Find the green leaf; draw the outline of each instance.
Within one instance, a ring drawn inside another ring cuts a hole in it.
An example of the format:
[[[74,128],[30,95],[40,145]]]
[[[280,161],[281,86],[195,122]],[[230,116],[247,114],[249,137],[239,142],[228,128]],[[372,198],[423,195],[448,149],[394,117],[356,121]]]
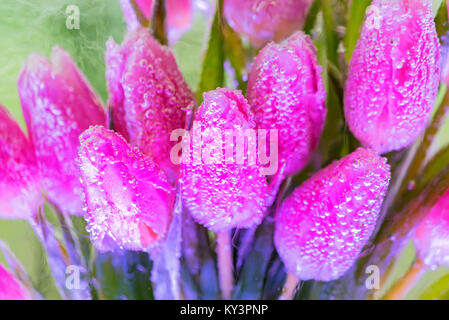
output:
[[[434,16],[436,16],[438,12],[441,8],[443,3],[445,0],[433,0],[433,10]],[[445,7],[444,9],[446,9]]]
[[[273,231],[274,223],[267,218],[257,229],[252,247],[241,270],[239,279],[235,287],[233,299],[242,300],[253,300],[260,299],[262,294],[262,290],[264,286],[264,281],[266,277],[267,268],[274,250],[273,237]]]
[[[439,8],[436,12],[435,17],[435,22],[437,33],[441,40],[441,37],[446,35],[449,29],[448,18],[448,13],[447,9],[446,0],[443,1],[439,0],[440,4]]]
[[[338,37],[336,33],[336,28],[332,5],[330,0],[321,0],[321,5],[323,17],[323,30],[325,35],[326,49],[327,59],[337,66],[338,64]]]
[[[449,300],[449,274],[446,274],[427,288],[420,296],[420,300]]]
[[[210,36],[207,50],[204,57],[201,75],[196,97],[199,105],[202,101],[202,94],[205,92],[210,91],[223,86],[224,80],[224,62],[225,58],[224,37],[222,30],[223,26],[222,7],[223,1],[219,0],[218,3],[217,8],[210,33]]]
[[[121,299],[142,299],[146,300],[153,299],[152,286],[150,279],[151,262],[147,254],[142,252],[122,251],[118,252],[99,254],[95,262],[95,269],[96,279],[101,289],[100,299],[110,299],[114,300]]]
[[[247,81],[243,76],[247,76],[246,63],[246,56],[242,41],[237,33],[226,23],[223,28],[224,37],[225,41],[225,49],[226,57],[228,58],[231,65],[234,70],[236,79],[238,83],[238,87],[242,90],[243,94],[245,94],[247,85]]]
[[[317,18],[317,16],[320,11],[321,6],[321,2],[319,1],[313,1],[312,5],[306,18],[303,29],[304,32],[310,35],[313,28],[314,28]]]
[[[365,18],[365,14],[366,10],[371,3],[371,0],[352,0],[351,3],[349,13],[348,23],[346,27],[346,34],[344,38],[345,52],[345,56],[348,63],[352,55],[352,53],[356,46],[358,40],[360,36],[361,27],[363,23]]]

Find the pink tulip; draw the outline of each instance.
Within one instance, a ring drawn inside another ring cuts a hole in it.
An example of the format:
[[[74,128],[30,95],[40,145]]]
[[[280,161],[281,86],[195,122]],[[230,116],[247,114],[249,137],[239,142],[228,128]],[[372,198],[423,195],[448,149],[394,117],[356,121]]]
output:
[[[353,153],[321,170],[299,187],[285,200],[276,216],[275,237],[275,245],[289,273],[295,274],[300,280],[310,280],[329,281],[339,278],[355,261],[374,230],[384,197],[388,187],[390,176],[390,168],[385,159],[379,156],[372,150],[360,148]]]
[[[257,47],[261,47],[265,44],[273,40],[278,41],[288,36],[297,30],[300,30],[305,22],[306,16],[313,0],[281,0],[277,1],[267,0],[224,0],[224,14],[229,24],[235,31],[243,34],[248,37],[252,44]]]
[[[218,232],[224,232],[234,228],[247,228],[258,225],[264,217],[266,211],[265,202],[268,187],[265,179],[256,163],[251,164],[248,160],[248,149],[245,149],[246,157],[239,163],[236,156],[236,150],[233,151],[234,162],[225,162],[226,149],[222,142],[227,130],[243,130],[255,128],[254,119],[247,102],[240,92],[227,89],[217,89],[203,95],[204,101],[196,113],[195,120],[199,125],[194,124],[192,142],[192,150],[189,163],[182,163],[183,202],[197,221],[213,231]],[[212,147],[215,151],[208,153],[207,149]],[[198,140],[201,145],[201,151],[198,147]],[[221,136],[221,141],[214,140]]]
[[[449,266],[449,191],[446,192],[429,212],[415,232],[414,239],[415,248],[417,249],[418,255],[424,263],[426,265],[433,269],[441,265]]]
[[[363,145],[374,149],[380,153],[384,153],[410,146],[424,130],[428,123],[437,92],[439,80],[439,44],[433,19],[431,1],[413,0],[374,0],[371,6],[359,40],[351,60],[345,95],[345,115],[350,129]]]
[[[169,49],[157,43],[146,29],[139,28],[130,32],[120,48],[111,38],[107,44],[107,77],[110,94],[109,105],[112,110],[114,126],[115,130],[122,134],[131,144],[140,148],[142,152],[152,158],[157,165],[164,170],[172,181],[176,178],[178,167],[173,164],[170,159],[170,150],[174,144],[170,139],[170,134],[173,130],[186,127],[186,111],[194,102],[194,97],[177,66],[174,56]]]
[[[32,145],[19,126],[11,117],[5,108],[0,105],[0,218],[5,219],[26,219],[30,218],[36,214],[40,205],[44,202],[40,190],[40,177],[36,159]]]
[[[105,124],[105,113],[101,102],[67,52],[56,46],[52,51],[51,63],[45,58],[36,54],[30,55],[20,75],[18,84],[20,100],[30,136],[35,149],[40,168],[43,175],[43,183],[48,199],[56,205],[64,213],[80,215],[82,213],[81,188],[79,180],[79,168],[76,161],[79,144],[79,135],[92,124]]]
[[[180,38],[182,34],[189,30],[192,24],[193,19],[192,0],[165,0],[166,12],[166,21],[170,43],[174,43]],[[133,29],[140,26],[140,23],[131,4],[131,0],[121,0],[122,11],[129,30]],[[153,0],[136,0],[136,3],[139,9],[142,13],[145,19],[150,20],[151,18],[153,7]]]
[[[11,273],[7,270],[0,264],[0,300],[27,300],[31,298],[29,293]]]
[[[81,178],[84,189],[85,198],[86,218],[91,239],[98,250],[103,251],[110,251],[118,247],[130,250],[148,250],[156,246],[166,234],[171,220],[171,212],[174,200],[174,192],[165,175],[153,162],[142,154],[139,150],[128,145],[124,138],[117,134],[100,126],[95,126],[84,132],[80,137],[81,145],[79,152],[79,159],[81,170]]]
[[[277,129],[279,133],[279,163],[286,162],[285,175],[293,175],[299,171],[306,165],[319,142],[326,118],[325,97],[326,96],[320,73],[321,69],[317,62],[315,47],[309,37],[301,32],[297,32],[281,44],[270,43],[259,53],[251,70],[247,94],[248,100],[255,114],[257,126],[263,129]]]

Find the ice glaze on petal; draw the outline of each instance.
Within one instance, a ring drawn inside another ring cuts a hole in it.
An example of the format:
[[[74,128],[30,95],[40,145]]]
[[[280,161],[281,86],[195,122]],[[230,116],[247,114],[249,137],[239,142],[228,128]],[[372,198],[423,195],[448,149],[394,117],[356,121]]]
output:
[[[370,147],[382,154],[410,146],[427,127],[439,85],[439,44],[432,13],[432,3],[428,0],[374,0],[368,13],[361,35],[351,59],[345,93],[345,115],[351,131],[365,147]]]
[[[35,149],[37,158],[42,175],[43,183],[48,199],[59,207],[63,212],[71,214],[82,214],[81,187],[79,180],[79,168],[76,162],[79,144],[79,135],[91,125],[100,124],[105,124],[105,112],[100,100],[88,83],[67,52],[56,46],[52,53],[51,62],[39,55],[33,54],[29,56],[21,73],[18,82],[19,94],[23,111],[30,137]]]
[[[449,266],[449,191],[446,191],[440,199],[428,213],[415,232],[414,237],[414,242],[418,255],[426,265],[433,269],[435,269],[441,265]]]
[[[275,236],[275,244],[279,254],[287,268],[288,272],[295,274],[302,280],[330,281],[339,278],[354,263],[373,231],[388,187],[390,176],[390,167],[387,163],[386,159],[379,156],[373,150],[360,148],[353,153],[321,170],[295,190],[284,202],[276,215]]]
[[[100,126],[95,126],[84,132],[80,137],[81,145],[79,152],[79,159],[81,170],[81,176],[85,197],[85,217],[88,223],[88,229],[92,241],[99,251],[109,251],[120,248],[145,251],[154,247],[165,237],[170,223],[174,198],[174,192],[165,175],[150,159],[145,156],[136,148],[129,145],[121,135]]]
[[[255,116],[258,129],[278,129],[279,163],[286,162],[285,175],[293,175],[302,169],[307,163],[318,145],[326,118],[326,112],[325,101],[326,95],[321,77],[321,68],[318,64],[314,45],[308,36],[299,31],[290,37],[282,44],[271,43],[262,50],[257,57],[250,73],[247,96]]]
[[[216,232],[227,231],[233,228],[247,228],[260,224],[266,212],[265,201],[268,189],[266,179],[262,174],[258,165],[249,163],[247,158],[241,163],[208,163],[204,155],[205,146],[215,145],[216,149],[215,155],[225,156],[225,148],[223,144],[215,144],[213,137],[216,133],[223,136],[226,129],[246,129],[255,128],[254,119],[247,102],[240,92],[227,89],[217,89],[203,95],[204,101],[196,113],[195,118],[201,125],[201,129],[203,148],[203,155],[198,157],[194,145],[195,136],[199,132],[191,131],[192,138],[191,159],[190,163],[182,163],[183,200],[185,205],[196,220],[211,230]]]
[[[152,158],[159,167],[165,171],[172,181],[176,178],[178,169],[170,160],[170,151],[175,143],[169,140],[172,130],[185,128],[186,112],[194,103],[194,97],[177,66],[174,56],[168,48],[160,45],[151,35],[147,29],[138,28],[128,33],[122,47],[117,46],[111,38],[108,42],[106,59],[107,67],[107,78],[110,93],[109,106],[112,110],[114,126],[115,130],[122,134],[131,144],[140,148],[142,152]]]

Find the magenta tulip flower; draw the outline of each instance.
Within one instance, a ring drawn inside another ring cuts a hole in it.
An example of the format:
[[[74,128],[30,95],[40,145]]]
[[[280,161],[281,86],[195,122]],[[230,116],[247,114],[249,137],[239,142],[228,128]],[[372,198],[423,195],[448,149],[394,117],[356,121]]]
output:
[[[166,234],[170,224],[174,199],[174,192],[165,175],[150,159],[145,156],[136,148],[131,147],[121,136],[100,126],[95,126],[84,132],[80,137],[81,145],[79,152],[79,159],[81,170],[81,179],[84,190],[85,200],[86,218],[91,239],[97,249],[101,251],[109,251],[119,248],[147,251],[159,244]]]
[[[191,28],[193,17],[193,13],[192,0],[165,0],[166,12],[166,23],[168,31],[168,36],[170,43],[174,43],[187,31]],[[122,11],[129,30],[133,29],[140,26],[140,23],[133,8],[130,0],[121,0]],[[136,0],[136,5],[146,19],[150,21],[153,9],[153,0]]]
[[[48,199],[58,207],[64,213],[78,215],[82,213],[81,188],[79,180],[79,168],[76,161],[79,144],[79,135],[92,124],[105,124],[105,113],[101,102],[67,52],[56,46],[52,53],[51,62],[45,58],[33,53],[27,60],[19,78],[18,84],[20,100],[31,140],[34,146],[37,158],[42,175],[42,181]]]
[[[293,175],[302,169],[307,163],[318,145],[326,118],[325,93],[321,77],[321,67],[317,64],[316,50],[310,38],[302,32],[297,32],[281,44],[270,43],[259,53],[251,70],[247,94],[248,100],[253,110],[258,129],[275,129],[279,131],[279,163],[286,163],[285,175]]]
[[[372,148],[382,154],[410,146],[426,128],[431,114],[439,83],[439,45],[432,14],[432,2],[428,0],[374,0],[352,57],[345,92],[345,115],[351,131],[361,142],[364,146]]]
[[[30,294],[22,284],[7,270],[0,264],[0,300],[27,300],[31,298]]]
[[[0,105],[0,219],[27,219],[33,217],[38,211],[39,206],[43,205],[43,198],[41,194],[40,185],[41,181],[38,167],[32,144],[15,121],[11,117],[5,108]]]
[[[281,40],[296,31],[301,29],[305,21],[309,8],[314,0],[281,0],[277,1],[267,0],[224,0],[224,14],[229,24],[235,31],[243,34],[248,37],[252,44],[257,47],[261,47],[272,40],[277,41]]]
[[[276,215],[275,236],[275,244],[279,254],[286,266],[287,271],[302,280],[312,279],[322,281],[328,281],[336,279],[343,275],[358,257],[362,249],[373,232],[390,179],[390,168],[385,159],[379,156],[373,150],[360,148],[353,153],[321,170],[294,191],[285,201]]]
[[[213,231],[218,232],[224,232],[236,228],[247,228],[258,225],[262,220],[266,212],[265,202],[268,189],[265,176],[261,172],[258,162],[250,163],[248,149],[244,149],[245,155],[239,163],[236,154],[236,148],[227,154],[232,154],[233,160],[225,159],[227,152],[224,141],[226,132],[236,133],[232,130],[245,130],[255,128],[254,118],[247,102],[240,92],[227,89],[217,89],[203,95],[204,101],[196,113],[194,126],[191,132],[192,138],[192,145],[190,158],[182,162],[183,202],[197,221]],[[198,146],[198,140],[201,145],[201,150]]]
[[[171,131],[186,127],[186,111],[194,105],[194,97],[177,66],[174,56],[168,48],[160,45],[150,34],[149,29],[137,28],[129,33],[120,48],[112,39],[107,42],[107,77],[110,94],[109,105],[112,110],[114,129],[123,135],[131,144],[140,148],[142,152],[152,158],[157,165],[166,172],[172,182],[176,179],[178,168],[170,161],[170,150],[174,144],[170,139]]]
[[[441,265],[449,266],[449,191],[446,191],[445,193],[435,205],[428,213],[415,232],[414,237],[414,243],[419,256],[423,263],[432,269],[435,269]]]

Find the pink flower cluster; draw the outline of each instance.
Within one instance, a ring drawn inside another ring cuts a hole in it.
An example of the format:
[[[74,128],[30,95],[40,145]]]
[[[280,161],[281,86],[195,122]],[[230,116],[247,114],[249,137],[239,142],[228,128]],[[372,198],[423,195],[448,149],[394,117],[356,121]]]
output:
[[[176,142],[170,140],[170,132],[188,127],[190,114],[207,129],[276,129],[279,133],[278,161],[282,164],[284,176],[292,176],[304,168],[317,148],[326,119],[325,93],[315,47],[308,36],[298,30],[281,43],[269,43],[256,57],[250,74],[247,99],[238,91],[221,88],[205,93],[203,103],[197,109],[193,94],[184,80],[171,51],[157,42],[146,28],[131,27],[121,47],[109,39],[106,56],[109,97],[108,106],[114,131],[107,129],[106,113],[100,100],[66,52],[58,47],[54,49],[51,61],[34,54],[29,57],[19,78],[19,93],[29,134],[29,139],[0,107],[0,172],[3,178],[0,182],[0,218],[26,218],[32,216],[43,202],[41,188],[48,199],[66,214],[84,214],[93,243],[101,251],[124,249],[150,251],[164,241],[170,225],[175,198],[175,188],[180,186],[183,203],[195,220],[215,232],[258,226],[266,214],[270,188],[265,176],[261,175],[258,164],[233,164],[183,163],[181,169],[170,161],[170,151]],[[409,146],[424,129],[429,118],[438,83],[438,44],[428,2],[373,0],[381,13],[378,30],[365,26],[352,59],[345,94],[345,114],[351,130],[364,146],[318,172],[300,186],[284,201],[276,215],[275,241],[276,247],[288,270],[300,278],[327,281],[340,277],[355,261],[374,230],[390,178],[390,166],[379,154]],[[268,1],[237,1],[226,0],[225,14],[232,27],[249,35],[256,45],[283,38],[300,27],[311,1],[286,1],[280,11]],[[416,234],[426,248],[439,246],[442,242],[428,235],[442,210],[436,212]],[[420,249],[431,263],[435,262],[424,249]],[[152,11],[146,5],[140,9],[147,15]],[[218,146],[218,153],[225,153],[223,146]],[[168,15],[172,11],[167,0]]]

